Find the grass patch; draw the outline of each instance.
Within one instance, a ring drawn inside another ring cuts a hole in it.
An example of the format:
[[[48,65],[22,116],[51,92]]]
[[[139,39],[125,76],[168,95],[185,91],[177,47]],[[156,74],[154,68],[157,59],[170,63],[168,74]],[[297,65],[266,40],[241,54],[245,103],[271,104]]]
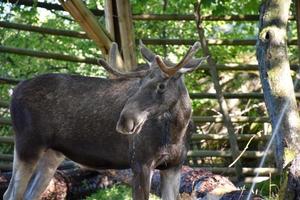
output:
[[[86,200],[126,200],[130,200],[132,199],[131,195],[131,187],[130,187],[126,185],[114,185],[113,187],[106,189],[102,189],[97,192],[86,198]],[[149,200],[159,200],[160,198],[156,196],[151,194]]]

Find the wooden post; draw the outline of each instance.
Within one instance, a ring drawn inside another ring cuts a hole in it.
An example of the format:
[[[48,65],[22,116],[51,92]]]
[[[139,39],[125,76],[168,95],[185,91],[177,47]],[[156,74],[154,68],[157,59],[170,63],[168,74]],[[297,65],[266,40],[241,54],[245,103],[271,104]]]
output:
[[[120,40],[121,40],[119,32],[117,16],[116,2],[113,0],[105,0],[105,22],[106,28],[110,34],[112,38],[118,45],[118,47],[120,47]],[[116,62],[116,66],[112,66],[115,67],[121,71],[126,71],[126,69],[124,69],[124,63],[119,50],[121,49],[119,48],[118,48],[117,53]],[[112,75],[111,78],[114,78]]]
[[[123,59],[123,65],[118,67],[122,71],[130,71],[136,67],[137,65],[135,51],[135,43],[133,29],[132,21],[132,17],[130,5],[128,0],[105,0],[105,4],[106,26],[111,35],[113,35],[114,40],[119,44],[119,49],[122,55]]]
[[[167,38],[167,23],[165,23],[164,27],[163,25],[162,38],[165,38],[163,39]],[[168,4],[168,0],[163,0],[163,14],[165,14],[167,9]],[[163,48],[163,56],[166,57],[167,57],[167,53],[168,53],[167,49],[167,45],[164,45]]]
[[[229,138],[230,147],[232,155],[233,160],[235,163],[234,167],[235,165],[236,173],[238,178],[238,182],[242,182],[244,179],[242,171],[242,164],[240,160],[239,159],[239,155],[240,153],[233,125],[230,118],[227,104],[224,97],[219,81],[218,72],[217,73],[216,63],[212,57],[204,34],[204,28],[202,27],[202,23],[200,13],[200,3],[199,1],[196,5],[195,9],[196,23],[199,37],[203,52],[204,56],[209,56],[207,60],[207,61],[210,66],[209,70],[211,75],[216,93],[217,98],[223,118],[225,127],[226,127],[228,132]]]
[[[135,42],[133,29],[132,16],[129,0],[117,0],[116,3],[117,3],[118,19],[121,38],[121,46],[124,63],[124,68],[127,72],[133,69],[137,66],[135,51]]]
[[[113,18],[113,4],[112,0],[105,0],[105,5],[104,9],[105,15],[105,25],[107,30],[110,34],[113,40],[115,41],[115,34]]]
[[[275,156],[277,163],[277,167],[281,169],[292,161],[293,161],[290,169],[286,192],[279,198],[287,200],[300,198],[300,193],[299,189],[300,181],[300,167],[299,163],[300,157],[298,156],[300,151],[300,120],[298,112],[293,83],[290,72],[290,68],[287,51],[287,27],[289,11],[291,0],[267,0],[262,5],[260,11],[260,16],[259,33],[256,52],[265,101],[271,121],[273,134],[276,133],[275,150]]]

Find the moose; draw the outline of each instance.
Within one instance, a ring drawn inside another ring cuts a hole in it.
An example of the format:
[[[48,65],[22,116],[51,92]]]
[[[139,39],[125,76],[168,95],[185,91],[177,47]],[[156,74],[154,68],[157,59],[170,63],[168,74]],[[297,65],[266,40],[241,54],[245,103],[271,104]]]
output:
[[[10,108],[15,137],[14,157],[12,177],[7,190],[3,196],[3,200],[35,200],[39,198],[49,183],[57,168],[64,159],[68,158],[81,165],[94,169],[132,169],[133,175],[132,195],[134,200],[148,200],[150,191],[151,176],[154,169],[159,169],[161,174],[161,196],[163,200],[176,200],[179,193],[180,175],[181,167],[186,157],[189,125],[191,120],[191,106],[188,92],[184,84],[183,75],[196,69],[205,58],[193,58],[200,46],[200,42],[196,42],[178,64],[174,64],[167,60],[155,54],[141,43],[140,50],[148,64],[148,68],[125,73],[119,71],[114,67],[117,45],[113,44],[109,53],[109,61],[99,60],[100,65],[117,77],[113,78],[84,77],[79,75],[57,74],[46,74],[21,82],[15,89],[13,93]]]

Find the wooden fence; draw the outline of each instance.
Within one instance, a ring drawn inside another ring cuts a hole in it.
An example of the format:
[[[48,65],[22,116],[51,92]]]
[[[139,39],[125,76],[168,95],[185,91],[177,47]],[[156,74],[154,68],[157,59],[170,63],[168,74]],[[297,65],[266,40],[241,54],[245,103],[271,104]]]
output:
[[[229,140],[228,134],[204,134],[194,133],[191,140],[191,149],[188,153],[188,163],[192,166],[206,168],[213,172],[230,176],[234,179],[236,170],[228,165],[221,164],[215,165],[214,163],[204,166],[200,162],[208,158],[213,158],[212,162],[219,158],[232,159],[232,153],[229,149],[223,150],[199,149],[199,145],[202,141],[225,142]],[[60,53],[40,51],[0,45],[0,52],[9,53],[32,57],[90,64],[97,64],[96,58],[87,58],[70,55],[65,55]],[[40,27],[24,24],[19,24],[8,22],[0,21],[0,27],[10,29],[14,29],[19,30],[59,36],[72,37],[82,39],[89,39],[87,35],[83,32],[62,30]],[[147,21],[150,20],[195,20],[194,15],[166,15],[144,14],[134,14],[133,20]],[[276,174],[277,170],[274,166],[261,168],[249,167],[245,165],[241,170],[246,177],[245,182],[251,182],[255,173],[259,172],[263,180],[272,174]],[[258,15],[236,15],[234,16],[204,16],[201,20],[216,21],[258,21]],[[159,39],[140,38],[145,44],[154,45],[188,45],[193,44],[195,40]],[[258,70],[258,66],[249,64],[218,64],[216,68],[220,71],[245,71],[243,72]],[[259,141],[261,146],[265,145],[270,137],[269,133],[266,132],[260,135],[250,134],[237,134],[236,139],[240,142],[245,144],[250,140]],[[219,40],[208,40],[208,45],[234,45],[251,46],[255,45],[256,40]],[[241,123],[270,123],[267,116],[254,117],[238,116],[231,116],[232,122],[237,124]],[[228,99],[258,99],[263,103],[263,93],[224,93],[224,97]],[[219,115],[217,116],[193,116],[193,119],[196,124],[211,123],[223,123],[223,117]],[[11,169],[13,155],[9,154],[0,154],[0,169],[5,170]],[[241,157],[258,161],[263,155],[264,151],[252,150],[246,150]],[[217,99],[216,94],[212,93],[190,93],[191,99]],[[0,77],[0,84],[7,84],[14,85],[21,81],[4,77]],[[50,8],[58,10],[62,9],[60,5],[47,3],[37,3],[36,6]],[[0,143],[13,145],[13,136],[0,136]],[[11,126],[11,121],[7,118],[0,117],[0,126]],[[7,109],[10,103],[0,100],[0,108]],[[33,6],[32,1],[28,1],[18,0],[19,3],[27,6]],[[103,12],[98,10],[91,10],[96,16],[103,15]],[[297,40],[291,40],[288,45],[297,45]],[[299,70],[299,65],[292,65],[291,70]],[[203,70],[208,70],[209,66],[204,65],[199,68]],[[268,156],[271,160],[272,152],[267,152]],[[297,99],[300,99],[300,94],[297,92]],[[295,20],[295,17],[291,17],[290,20]]]

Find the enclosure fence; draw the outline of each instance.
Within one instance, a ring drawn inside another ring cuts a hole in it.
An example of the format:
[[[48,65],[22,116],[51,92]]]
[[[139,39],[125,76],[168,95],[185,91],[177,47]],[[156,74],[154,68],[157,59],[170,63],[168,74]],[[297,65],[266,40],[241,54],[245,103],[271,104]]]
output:
[[[229,149],[221,150],[201,149],[199,144],[203,141],[211,141],[217,143],[224,143],[228,142],[229,138],[228,134],[205,134],[193,133],[191,140],[191,148],[188,152],[188,159],[187,164],[194,167],[204,168],[210,170],[214,173],[222,174],[230,177],[234,180],[236,176],[235,168],[231,167],[222,163],[215,164],[214,162],[219,158],[232,159],[232,151]],[[80,57],[73,55],[68,55],[52,52],[47,52],[21,48],[0,45],[0,52],[47,59],[52,59],[64,61],[91,64],[97,64],[97,59],[91,58]],[[0,27],[9,29],[13,29],[57,36],[70,37],[89,40],[88,36],[83,32],[54,29],[22,24],[0,21]],[[267,152],[268,154],[270,167],[259,168],[251,167],[247,167],[245,162],[241,172],[246,176],[245,182],[252,182],[255,173],[260,172],[260,179],[263,180],[278,172],[273,163],[272,152]],[[152,14],[133,14],[133,21],[142,21],[155,20],[162,21],[166,20],[187,21],[195,20],[194,15],[190,15],[162,14],[158,15]],[[196,40],[164,39],[138,38],[136,42],[140,39],[147,45],[192,45]],[[269,131],[263,131],[263,134],[236,134],[237,141],[246,144],[249,140],[258,142],[262,148],[266,144],[270,136]],[[258,15],[236,15],[232,16],[206,16],[201,19],[204,21],[258,21]],[[245,72],[258,70],[258,66],[251,64],[217,64],[217,68],[220,73],[227,71],[233,72],[241,71]],[[208,41],[209,46],[220,45],[232,46],[236,45],[243,46],[254,46],[257,40],[242,40],[238,39],[228,40],[217,39]],[[253,117],[241,116],[231,116],[231,120],[233,124],[256,123],[268,124],[269,120],[268,116]],[[257,99],[263,102],[263,93],[252,92],[250,93],[224,93],[225,99]],[[216,123],[223,123],[223,118],[220,114],[216,116],[193,116],[193,120],[195,124]],[[246,150],[240,157],[249,159],[256,163],[263,156],[264,150]],[[13,155],[9,154],[0,154],[0,170],[10,170],[12,166]],[[216,93],[190,93],[191,100],[200,99],[217,99]],[[0,84],[16,85],[20,80],[4,77],[0,77]],[[11,136],[0,136],[0,143],[11,145],[15,144],[11,132]],[[42,7],[47,7],[51,6],[57,10],[61,9],[60,5],[47,3],[39,3],[35,6]],[[11,126],[11,120],[8,118],[0,117],[0,126]],[[0,100],[0,107],[4,109],[9,109],[9,102]],[[19,4],[23,4],[27,6],[32,6],[31,1],[19,1]],[[95,15],[103,15],[103,12],[98,10],[92,10]],[[297,45],[297,40],[288,41],[288,45]],[[299,70],[299,65],[291,65],[291,70]],[[203,65],[198,69],[205,70],[209,69],[209,65]],[[209,165],[203,161],[208,158],[211,162]],[[291,16],[289,20],[296,20],[296,16]],[[295,93],[298,100],[300,97],[300,93]]]

